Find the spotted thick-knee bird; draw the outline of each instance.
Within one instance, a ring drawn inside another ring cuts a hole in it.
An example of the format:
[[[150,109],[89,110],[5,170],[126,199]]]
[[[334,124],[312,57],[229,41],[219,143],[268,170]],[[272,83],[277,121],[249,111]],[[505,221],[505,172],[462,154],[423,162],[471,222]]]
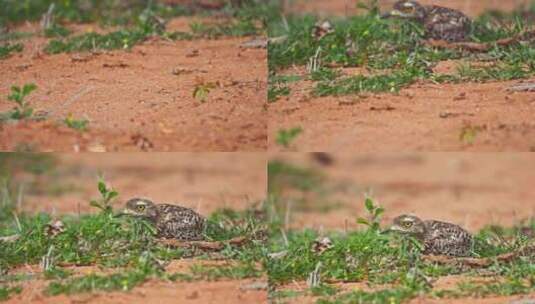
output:
[[[390,231],[412,236],[421,242],[424,247],[423,254],[457,256],[462,257],[471,255],[473,244],[473,238],[471,234],[457,225],[445,222],[433,220],[426,220],[424,221],[417,217],[412,215],[402,215],[395,218],[392,225],[389,230]]]
[[[394,17],[409,19],[415,20],[423,25],[425,29],[426,38],[440,40],[444,40],[450,42],[460,42],[468,40],[472,23],[471,19],[461,12],[454,9],[434,5],[428,6],[424,6],[413,0],[402,0],[395,3],[391,11],[383,15],[383,18]]]
[[[157,228],[157,237],[170,239],[174,239],[187,241],[192,240],[202,240],[206,219],[192,209],[170,204],[155,204],[150,200],[143,198],[133,198],[126,202],[126,207],[121,214],[128,215],[145,219],[151,222]]]

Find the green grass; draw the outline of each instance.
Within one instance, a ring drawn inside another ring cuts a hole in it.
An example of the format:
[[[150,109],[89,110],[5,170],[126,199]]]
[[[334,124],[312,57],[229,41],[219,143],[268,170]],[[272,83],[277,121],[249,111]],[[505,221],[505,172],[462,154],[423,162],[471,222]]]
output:
[[[293,65],[304,65],[318,53],[322,63],[320,70],[311,73],[310,78],[317,83],[311,93],[317,96],[357,94],[369,92],[395,92],[417,81],[446,82],[508,80],[525,78],[535,75],[535,52],[532,43],[501,46],[494,45],[485,55],[493,60],[491,65],[477,66],[471,64],[478,61],[477,56],[461,50],[452,50],[430,47],[423,43],[423,29],[417,24],[399,20],[385,20],[378,17],[375,10],[371,9],[370,13],[343,19],[332,19],[335,31],[318,40],[311,36],[312,29],[317,20],[315,16],[288,16],[287,23],[274,21],[269,27],[270,37],[287,36],[285,41],[269,44],[268,55],[270,75],[275,78],[279,72]],[[507,22],[511,25],[507,27],[499,27],[495,25],[497,19],[488,14],[476,19],[471,38],[477,42],[492,42],[502,38],[510,37],[527,29],[532,25],[525,23],[517,11],[512,14],[500,17],[501,22]],[[458,71],[453,75],[444,75],[432,72],[432,67],[441,61],[462,59],[468,63],[459,65]],[[344,76],[339,73],[339,68],[327,67],[332,65],[343,67],[361,67],[369,71],[369,75]],[[275,101],[279,96],[288,94],[286,87],[272,81],[270,101]]]
[[[75,119],[72,115],[68,115],[64,120],[65,125],[70,128],[80,131],[86,131],[88,127],[89,121],[90,120],[84,119]]]
[[[320,275],[322,284],[306,292],[319,297],[319,303],[401,303],[420,295],[431,297],[455,297],[526,294],[535,291],[535,269],[529,257],[518,259],[508,263],[495,263],[485,270],[503,280],[499,282],[479,283],[462,282],[453,290],[433,290],[430,279],[455,274],[463,274],[468,278],[477,278],[479,274],[478,269],[467,269],[460,266],[436,264],[422,260],[419,246],[412,240],[389,234],[382,234],[379,222],[383,209],[376,205],[368,198],[365,205],[370,214],[369,219],[358,219],[358,223],[365,224],[365,228],[345,233],[337,232],[325,232],[321,235],[331,237],[333,246],[320,254],[311,249],[318,235],[317,231],[307,230],[290,230],[283,233],[274,231],[270,244],[270,252],[283,254],[270,260],[267,270],[270,282],[274,287],[296,281],[305,281],[318,264],[322,264]],[[521,228],[487,227],[475,235],[474,256],[491,257],[518,249],[527,244],[529,240],[520,234]],[[340,292],[327,282],[345,282],[366,282],[373,291]],[[522,227],[531,229],[535,228],[535,222],[524,223]],[[508,243],[494,240],[509,239]]]
[[[175,259],[187,258],[199,254],[195,249],[175,248],[169,247],[157,242],[155,238],[155,228],[148,222],[128,217],[115,217],[116,201],[119,193],[101,180],[98,184],[99,197],[88,203],[99,210],[96,214],[58,217],[64,224],[64,230],[55,236],[47,233],[48,224],[52,218],[47,214],[29,214],[20,212],[15,206],[14,191],[5,183],[1,191],[0,210],[0,236],[20,235],[16,241],[4,243],[0,247],[0,280],[8,283],[0,291],[0,296],[7,298],[18,289],[11,289],[17,278],[2,275],[11,269],[26,264],[39,264],[45,256],[49,263],[49,268],[43,272],[43,277],[50,281],[45,293],[51,295],[98,291],[129,290],[151,278],[171,280],[181,279],[194,280],[215,280],[223,278],[236,278],[258,277],[263,273],[266,252],[261,235],[268,233],[257,208],[239,212],[228,209],[219,210],[209,215],[206,233],[206,239],[223,241],[238,236],[249,236],[252,240],[241,247],[228,246],[219,252],[219,257],[233,262],[232,266],[196,268],[189,274],[170,274],[165,272],[163,265]],[[0,166],[4,166],[8,172],[17,172],[14,161],[18,159],[25,164],[22,168],[33,168],[32,162],[49,162],[44,159],[31,159],[9,154],[0,154]],[[63,264],[72,265],[94,265],[103,269],[110,269],[112,274],[93,274],[75,277],[72,272],[62,268]],[[209,255],[201,254],[200,258],[209,259]]]
[[[6,44],[0,46],[0,59],[2,59],[10,57],[13,54],[11,53],[20,52],[23,50],[23,45],[19,43],[11,44],[10,43],[6,43]]]
[[[300,134],[304,131],[301,127],[292,127],[294,128],[286,129],[281,129],[277,132],[276,143],[281,146],[285,148],[289,148],[291,144],[298,136]]]

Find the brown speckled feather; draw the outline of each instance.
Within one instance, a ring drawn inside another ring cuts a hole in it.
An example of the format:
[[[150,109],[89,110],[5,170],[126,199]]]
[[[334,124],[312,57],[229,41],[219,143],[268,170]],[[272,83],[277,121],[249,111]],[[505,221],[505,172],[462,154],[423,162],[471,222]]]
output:
[[[449,223],[433,220],[429,220],[424,222],[425,227],[424,240],[424,254],[446,255],[457,256],[469,256],[471,252],[473,240],[471,234],[459,226]]]
[[[205,223],[205,219],[200,215],[191,209],[179,206],[167,204],[160,204],[155,206],[158,211],[158,215],[155,222],[159,237],[183,240],[199,240],[203,239],[203,232]]]
[[[423,23],[426,30],[426,34],[429,38],[441,40],[445,40],[451,42],[458,42],[467,40],[470,32],[471,20],[461,12],[453,9],[436,6],[426,6],[426,14]]]

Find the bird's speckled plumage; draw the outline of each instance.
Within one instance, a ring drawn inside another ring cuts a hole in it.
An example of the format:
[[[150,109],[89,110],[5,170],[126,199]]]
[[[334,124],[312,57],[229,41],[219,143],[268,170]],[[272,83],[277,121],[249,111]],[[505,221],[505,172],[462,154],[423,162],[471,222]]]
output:
[[[473,243],[473,239],[470,233],[457,225],[445,222],[433,220],[429,220],[423,221],[416,216],[408,215],[402,215],[395,218],[390,229],[397,232],[410,235],[421,241],[424,247],[423,254],[458,256],[470,256]]]
[[[412,19],[422,24],[425,28],[426,38],[440,40],[444,40],[450,42],[459,42],[468,40],[472,23],[471,19],[461,12],[457,10],[433,5],[429,6],[424,6],[413,0],[402,0],[395,3],[392,11],[385,15],[385,17],[396,17]]]
[[[175,205],[165,204],[155,204],[150,200],[142,198],[132,198],[126,204],[126,208],[123,213],[129,215],[144,218],[148,220],[154,224],[157,230],[157,236],[163,238],[182,240],[202,240],[205,223],[205,218],[191,209]]]

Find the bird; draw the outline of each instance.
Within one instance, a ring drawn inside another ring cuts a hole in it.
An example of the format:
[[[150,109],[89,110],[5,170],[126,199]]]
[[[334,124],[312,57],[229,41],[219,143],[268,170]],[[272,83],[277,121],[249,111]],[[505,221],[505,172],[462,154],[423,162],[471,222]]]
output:
[[[119,215],[127,215],[148,220],[156,227],[157,233],[157,238],[174,239],[182,241],[195,241],[204,239],[203,233],[205,228],[206,221],[204,217],[193,210],[182,206],[167,204],[156,204],[149,199],[143,198],[132,198],[126,202],[126,207]]]
[[[396,17],[414,20],[424,26],[426,38],[438,40],[444,40],[451,43],[467,41],[469,37],[472,22],[470,18],[463,13],[457,10],[449,8],[434,5],[424,6],[413,0],[402,0],[396,2],[393,6],[393,10],[383,15],[382,18]]]
[[[395,218],[391,227],[386,231],[391,231],[406,235],[410,235],[422,243],[424,248],[422,253],[430,255],[442,255],[460,257],[466,257],[471,255],[473,244],[473,238],[471,234],[459,226],[451,223],[433,220],[422,220],[416,216],[403,214]]]

